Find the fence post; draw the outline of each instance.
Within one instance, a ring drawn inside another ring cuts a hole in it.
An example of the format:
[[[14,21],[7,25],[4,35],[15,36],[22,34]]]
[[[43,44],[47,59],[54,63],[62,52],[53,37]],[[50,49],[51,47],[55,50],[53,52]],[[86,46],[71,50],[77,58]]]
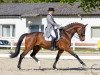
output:
[[[11,46],[10,44],[12,50],[13,48],[13,44],[11,38],[10,40]]]
[[[98,48],[100,51],[100,40],[98,40]]]
[[[75,41],[73,41],[73,47],[72,45],[74,51],[75,49]]]

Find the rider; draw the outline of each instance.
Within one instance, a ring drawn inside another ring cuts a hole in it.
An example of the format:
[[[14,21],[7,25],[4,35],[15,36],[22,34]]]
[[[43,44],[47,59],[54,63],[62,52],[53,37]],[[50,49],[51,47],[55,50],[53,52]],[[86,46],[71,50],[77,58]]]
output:
[[[55,47],[56,41],[55,43],[57,36],[58,38],[57,33],[55,29],[59,28],[61,26],[57,24],[54,20],[53,16],[52,16],[55,10],[53,9],[55,8],[50,8],[48,9],[47,22],[47,26],[45,30],[45,35],[48,39],[51,35],[52,39],[52,43],[51,41],[52,46],[51,49],[54,50],[55,48]]]

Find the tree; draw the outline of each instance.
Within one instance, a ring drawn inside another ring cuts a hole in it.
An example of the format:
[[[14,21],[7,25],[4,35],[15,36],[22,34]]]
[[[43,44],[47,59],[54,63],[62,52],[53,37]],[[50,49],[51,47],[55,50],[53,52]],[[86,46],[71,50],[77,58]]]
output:
[[[0,3],[3,3],[5,1],[1,0],[0,1]]]
[[[84,11],[88,11],[86,12],[90,11],[89,12],[99,9],[97,10],[100,10],[100,0],[81,0],[81,4],[80,7],[82,7]]]
[[[40,2],[38,3],[43,2],[55,2],[68,3],[72,5],[73,5],[73,3],[77,2],[81,3],[80,4],[79,8],[81,8],[86,12],[90,12],[96,10],[100,10],[100,0],[0,0],[0,3],[36,3]]]

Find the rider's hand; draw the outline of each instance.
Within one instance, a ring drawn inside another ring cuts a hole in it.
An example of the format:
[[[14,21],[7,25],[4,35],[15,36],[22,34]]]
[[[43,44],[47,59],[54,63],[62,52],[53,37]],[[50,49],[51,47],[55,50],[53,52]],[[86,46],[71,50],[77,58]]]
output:
[[[63,25],[59,25],[58,29],[59,27],[59,30],[62,26]]]

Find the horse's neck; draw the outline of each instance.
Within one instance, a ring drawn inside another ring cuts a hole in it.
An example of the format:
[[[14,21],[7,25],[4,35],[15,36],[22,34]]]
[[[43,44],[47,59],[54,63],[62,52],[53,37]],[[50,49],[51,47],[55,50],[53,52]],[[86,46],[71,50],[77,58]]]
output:
[[[67,33],[70,39],[71,38],[72,38],[76,32],[76,30],[74,29],[69,29],[68,31],[67,29]]]

